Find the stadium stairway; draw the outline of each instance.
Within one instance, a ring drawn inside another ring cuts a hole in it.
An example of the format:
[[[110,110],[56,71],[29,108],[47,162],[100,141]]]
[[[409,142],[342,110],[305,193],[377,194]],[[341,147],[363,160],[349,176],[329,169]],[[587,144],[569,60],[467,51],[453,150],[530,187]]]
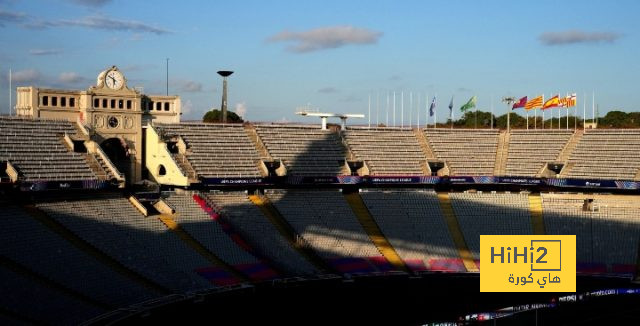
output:
[[[529,202],[529,208],[532,220],[532,226],[533,234],[538,235],[545,235],[546,233],[543,216],[542,200],[540,194],[536,193],[537,194],[529,194],[528,198]]]
[[[559,155],[557,161],[559,162],[563,162],[564,164],[563,168],[560,172],[560,176],[566,177],[571,169],[575,163],[568,162],[571,155],[584,135],[584,130],[576,130],[571,137]]]
[[[391,263],[397,270],[409,272],[408,268],[384,235],[367,208],[359,194],[356,192],[344,194],[346,200],[360,223],[372,242],[389,263]]]
[[[248,278],[205,248],[201,243],[194,238],[188,233],[174,220],[172,215],[164,213],[153,216],[148,217],[150,218],[157,218],[170,230],[176,233],[181,240],[200,255],[217,267],[222,269],[235,278],[243,282],[249,282]]]
[[[26,205],[22,207],[29,215],[80,250],[93,257],[97,260],[106,265],[116,272],[136,282],[155,293],[167,295],[174,292],[150,280],[128,268],[112,257],[104,253],[87,242],[32,205]]]
[[[265,196],[250,195],[249,198],[253,204],[255,204],[271,223],[278,231],[296,251],[316,268],[320,271],[334,273],[337,272],[329,265],[309,246],[305,244],[303,238],[296,233],[294,229],[286,220],[272,203]]]
[[[474,259],[467,245],[451,203],[451,200],[448,193],[444,192],[439,192],[438,197],[443,215],[450,233],[465,267],[470,272],[478,272],[479,270],[474,261]]]
[[[498,143],[497,147],[495,164],[494,171],[494,176],[501,175],[505,175],[508,156],[509,151],[510,133],[506,131],[501,131],[500,135],[498,138]]]

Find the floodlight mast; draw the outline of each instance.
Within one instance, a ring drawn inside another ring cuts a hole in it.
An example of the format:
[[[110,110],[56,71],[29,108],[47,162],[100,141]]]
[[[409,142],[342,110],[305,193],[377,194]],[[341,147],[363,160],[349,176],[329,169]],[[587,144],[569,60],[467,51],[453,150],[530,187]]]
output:
[[[516,99],[513,97],[503,97],[502,100],[502,102],[506,103],[508,107],[507,110],[507,132],[511,131],[510,130],[510,113],[512,109],[512,104],[516,102]]]
[[[299,111],[295,113],[303,116],[312,116],[321,118],[321,129],[326,131],[327,127],[327,117],[337,117],[341,119],[342,125],[342,130],[346,129],[346,120],[349,118],[363,118],[366,116],[363,114],[345,114],[331,113],[313,112],[303,111]]]
[[[223,77],[223,90],[221,107],[222,115],[222,122],[226,124],[227,118],[227,77],[234,73],[232,72],[234,71],[218,71],[217,73],[221,76]]]

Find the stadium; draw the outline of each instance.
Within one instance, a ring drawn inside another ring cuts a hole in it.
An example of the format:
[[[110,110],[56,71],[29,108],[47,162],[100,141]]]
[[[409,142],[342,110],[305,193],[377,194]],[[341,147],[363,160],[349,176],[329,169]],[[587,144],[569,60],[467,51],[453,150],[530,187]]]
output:
[[[80,91],[18,87],[17,116],[0,116],[1,255],[0,322],[4,324],[113,324],[210,321],[225,324],[269,323],[284,324],[473,324],[477,323],[578,324],[640,321],[640,197],[640,129],[522,130],[330,126],[272,123],[218,123],[180,122],[180,97],[146,95],[129,87],[116,66],[99,73],[95,87]],[[577,235],[577,293],[479,293],[479,236],[483,234]]]

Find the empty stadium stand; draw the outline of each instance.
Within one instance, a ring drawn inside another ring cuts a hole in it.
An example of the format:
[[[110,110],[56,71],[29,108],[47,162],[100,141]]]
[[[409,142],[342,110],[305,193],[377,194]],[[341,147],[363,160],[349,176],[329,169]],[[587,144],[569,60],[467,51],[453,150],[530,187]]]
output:
[[[496,158],[496,154],[498,143],[499,130],[495,129],[491,130],[487,129],[472,129],[468,130],[462,129],[455,130],[449,129],[436,129],[426,128],[424,132],[436,157],[446,162],[449,166],[451,175],[464,175],[475,176],[482,175],[487,176],[493,174]]]
[[[599,263],[608,265],[610,272],[612,268],[627,266],[626,272],[632,272],[638,256],[638,249],[640,238],[640,201],[634,196],[597,195],[589,194],[543,194],[542,198],[545,226],[548,234],[576,234],[577,250],[577,263]]]
[[[495,193],[451,193],[450,196],[453,207],[468,246],[475,258],[479,260],[480,239],[479,235],[486,234],[533,234],[528,198],[527,194]]]
[[[365,189],[360,194],[372,215],[389,241],[411,270],[432,270],[445,269],[447,260],[460,258],[451,238],[440,209],[436,193],[432,190],[398,189],[387,189],[381,190]]]
[[[508,155],[506,165],[506,170],[505,174],[511,176],[525,176],[534,177],[539,176],[539,173],[546,163],[557,161],[559,155],[573,134],[573,130],[512,130],[510,135]]]
[[[320,256],[327,260],[338,270],[342,272],[369,272],[376,269],[365,261],[370,258],[379,259],[382,255],[371,242],[359,223],[339,190],[314,191],[308,190],[268,190],[265,194],[293,227]]]
[[[312,265],[301,257],[278,232],[278,231],[262,213],[257,206],[250,201],[246,192],[214,192],[205,194],[207,199],[214,204],[223,219],[233,226],[238,231],[263,255],[293,276],[318,274],[318,270]]]
[[[64,121],[59,121],[40,119],[30,119],[0,116],[0,161],[9,161],[18,171],[20,180],[28,182],[41,181],[97,180],[97,177],[88,165],[84,154],[71,152],[66,146],[63,140],[65,134],[72,134],[77,132],[72,122]]]
[[[132,206],[127,199],[115,194],[94,194],[90,196],[76,196],[60,200],[37,203],[37,207],[59,223],[86,241],[137,273],[158,284],[179,293],[197,289],[210,288],[211,284],[204,278],[197,274],[196,269],[211,266],[208,262],[191,250],[174,234],[168,231],[161,221],[152,217],[145,217]]]
[[[346,174],[346,151],[339,134],[330,130],[320,130],[318,126],[288,125],[255,125],[256,131],[270,155],[274,159],[283,161],[286,167],[288,175],[307,176],[334,176]]]
[[[412,130],[389,128],[377,128],[375,129],[351,127],[343,132],[344,139],[356,158],[365,162],[371,175],[430,175],[425,156]]]
[[[256,177],[261,176],[258,166],[260,158],[254,145],[248,137],[242,125],[234,124],[187,123],[179,124],[160,124],[155,126],[164,134],[165,140],[175,137],[182,137],[187,146],[185,157],[190,165],[200,177]],[[180,154],[176,154],[178,163],[183,164]]]
[[[572,167],[567,171],[563,171],[562,175],[572,178],[594,178],[601,179],[634,180],[639,172],[640,166],[640,130],[634,129],[587,129],[568,160]]]

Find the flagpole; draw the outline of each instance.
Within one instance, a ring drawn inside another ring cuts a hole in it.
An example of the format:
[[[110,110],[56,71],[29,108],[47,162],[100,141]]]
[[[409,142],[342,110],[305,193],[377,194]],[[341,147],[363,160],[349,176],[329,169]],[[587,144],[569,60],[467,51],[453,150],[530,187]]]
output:
[[[371,96],[369,93],[368,100],[368,127],[371,128]]]
[[[537,108],[534,108],[534,130],[537,130]]]
[[[528,121],[529,115],[528,110],[526,110],[526,128],[528,131],[529,127]]]
[[[595,123],[595,91],[592,90],[592,122]]]
[[[401,129],[404,128],[404,91],[401,91]]]
[[[451,107],[450,110],[451,127],[452,130],[453,128],[453,120],[454,118],[453,107]]]
[[[566,130],[568,130],[569,126],[569,108],[567,105],[566,110]],[[570,96],[568,94],[568,92],[566,96]]]
[[[9,72],[9,114],[11,117],[12,113],[12,75],[12,71],[10,67]]]
[[[386,102],[386,115],[385,126],[388,127],[389,125],[389,114],[390,100],[389,91],[387,91]]]
[[[426,122],[425,124],[425,128],[428,128],[429,119],[428,104],[429,103],[428,99],[429,97],[428,92],[425,92],[425,118]],[[435,122],[435,119],[434,120]]]
[[[586,123],[586,92],[583,91],[584,98],[583,101],[583,129],[585,129]]]
[[[493,96],[491,93],[491,121],[490,126],[491,124],[491,129],[493,129],[493,120],[494,116],[493,103]]]
[[[413,100],[413,96],[412,91],[410,92],[409,111],[410,118],[409,125],[410,130],[412,127],[412,116]]]
[[[561,114],[560,107],[558,107],[558,130],[562,129],[561,128]],[[558,91],[558,99],[560,93]]]
[[[376,128],[379,124],[379,103],[380,105],[379,91],[377,91],[376,96]]]
[[[542,124],[541,128],[544,129],[544,110],[541,106],[542,118]],[[542,101],[544,107],[544,94],[542,94]]]
[[[420,128],[420,98],[421,100],[419,91],[417,94],[417,106],[416,104],[417,112],[417,128]]]
[[[393,127],[397,126],[396,125],[396,93],[394,90],[393,95]]]

